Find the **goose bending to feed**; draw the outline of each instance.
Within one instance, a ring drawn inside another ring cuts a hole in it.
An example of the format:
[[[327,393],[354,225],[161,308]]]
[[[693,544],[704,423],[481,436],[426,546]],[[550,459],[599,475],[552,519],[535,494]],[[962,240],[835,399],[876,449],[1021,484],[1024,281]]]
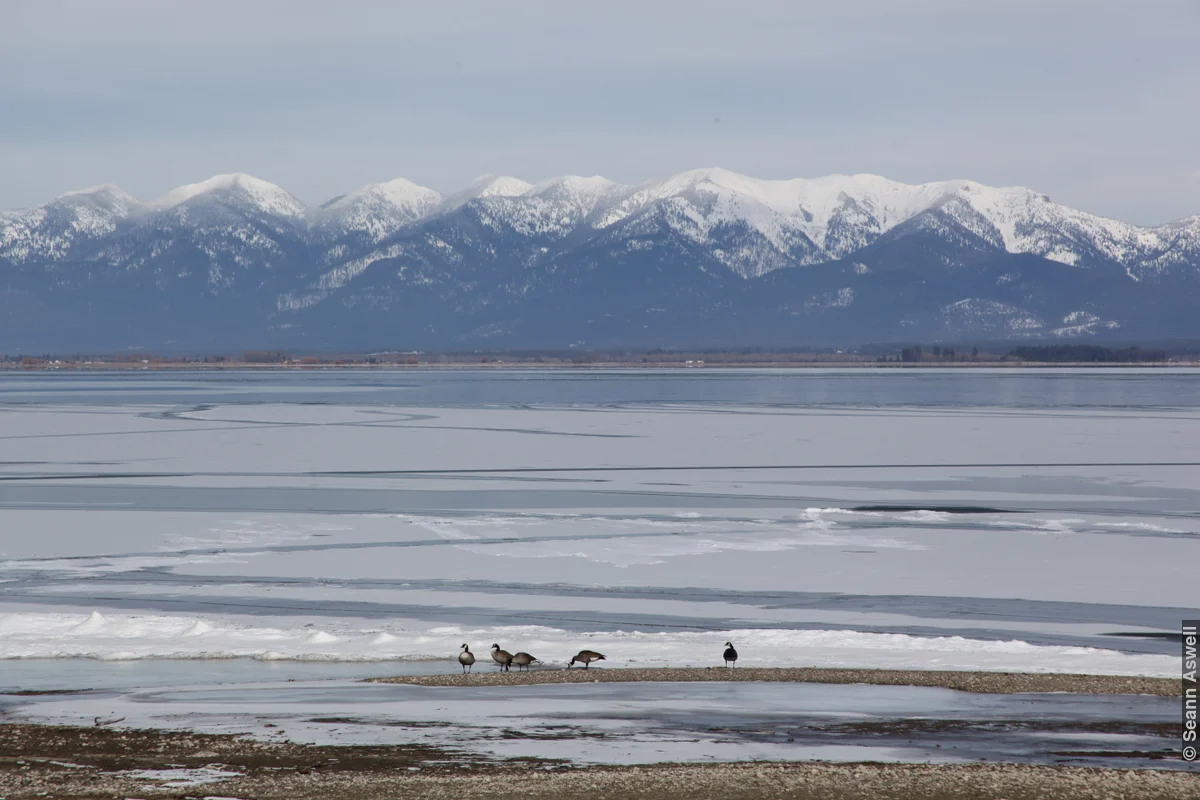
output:
[[[726,666],[736,666],[736,662],[738,658],[738,654],[731,642],[726,642],[726,648],[723,654],[724,661]]]
[[[582,650],[570,660],[567,666],[568,670],[577,661],[583,664],[586,670],[590,663],[594,661],[607,660],[604,655],[595,651],[587,650]]]
[[[491,654],[495,662],[501,667],[502,671],[508,671],[513,659],[512,654],[500,648],[495,642],[492,646]]]
[[[512,656],[512,664],[518,666],[518,668],[523,668],[527,669],[533,663],[541,663],[540,659],[538,659],[530,654],[525,652],[518,652]]]
[[[475,662],[475,657],[470,651],[468,645],[464,643],[461,647],[461,651],[458,655],[458,662],[462,665],[464,673],[467,673]]]

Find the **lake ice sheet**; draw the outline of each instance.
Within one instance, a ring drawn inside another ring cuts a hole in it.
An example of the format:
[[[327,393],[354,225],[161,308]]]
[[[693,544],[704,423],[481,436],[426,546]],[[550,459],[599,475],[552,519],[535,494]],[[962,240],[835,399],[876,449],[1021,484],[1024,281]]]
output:
[[[1199,467],[1174,465],[1196,458],[1196,373],[1163,372],[1042,375],[781,373],[599,374],[391,373],[6,376],[0,386],[0,656],[11,658],[215,658],[330,660],[446,659],[466,640],[482,655],[493,640],[560,664],[582,645],[608,652],[611,664],[714,664],[724,641],[736,639],[746,664],[873,666],[1174,674],[1173,643],[1161,636],[1193,611]],[[980,386],[992,386],[995,406],[969,403]]]
[[[0,376],[0,689],[94,688],[88,695],[21,700],[12,710],[36,719],[81,719],[121,712],[153,724],[230,725],[279,716],[289,736],[364,741],[401,728],[388,724],[312,722],[320,696],[339,698],[328,716],[367,716],[378,697],[420,710],[416,687],[369,688],[344,680],[379,673],[458,670],[452,656],[469,641],[486,670],[492,641],[560,665],[582,646],[606,652],[609,665],[712,665],[732,638],[745,665],[945,668],[1176,675],[1178,620],[1199,616],[1191,573],[1198,551],[1200,373],[1181,370],[1114,372],[525,372],[449,371]],[[628,760],[630,748],[662,758],[865,757],[853,737],[831,746],[826,728],[793,718],[790,742],[754,734],[779,696],[809,715],[827,697],[845,715],[869,702],[942,709],[945,696],[899,687],[720,688],[690,686],[678,689],[527,687],[546,713],[569,702],[599,720],[616,703],[630,714],[598,723],[614,734],[585,746],[538,735],[535,753],[595,761]],[[508,714],[514,689],[462,700],[438,720],[452,733],[470,714]],[[1053,735],[1009,732],[1008,744],[980,743],[1009,753],[1050,752]],[[943,758],[900,737],[877,743],[870,758]],[[533,752],[516,737],[491,737],[483,751],[502,756]],[[970,701],[984,715],[1060,713],[1014,699],[1006,711]],[[1167,713],[1148,697],[1123,711],[1096,699],[1115,718]],[[741,703],[755,719],[716,720]],[[223,703],[239,704],[244,715],[219,720]],[[712,694],[733,691],[734,707]]]

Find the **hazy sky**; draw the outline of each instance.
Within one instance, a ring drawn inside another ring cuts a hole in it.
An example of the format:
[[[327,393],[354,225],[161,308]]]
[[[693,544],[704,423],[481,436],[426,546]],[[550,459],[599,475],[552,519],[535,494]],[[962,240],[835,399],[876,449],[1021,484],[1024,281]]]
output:
[[[446,192],[490,171],[535,181],[560,174],[597,174],[633,183],[701,166],[720,166],[766,179],[867,171],[910,182],[966,177],[992,184],[1030,186],[1075,207],[1136,222],[1155,223],[1200,212],[1200,3],[1195,0],[947,0],[671,2],[387,2],[383,0],[203,0],[0,0],[0,209],[33,205],[71,189],[112,182],[147,200],[173,187],[225,172],[247,172],[282,185],[309,204],[369,183],[401,176]]]

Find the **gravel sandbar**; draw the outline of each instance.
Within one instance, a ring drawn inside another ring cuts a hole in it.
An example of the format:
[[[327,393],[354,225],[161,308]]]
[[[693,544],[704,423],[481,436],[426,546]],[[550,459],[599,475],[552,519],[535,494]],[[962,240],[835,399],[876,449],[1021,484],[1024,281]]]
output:
[[[460,673],[370,678],[366,681],[441,687],[468,686],[503,686],[559,683],[737,681],[894,685],[940,687],[970,692],[997,694],[1039,692],[1064,692],[1094,694],[1132,694],[1175,696],[1181,695],[1181,682],[1177,679],[1102,675],[909,670],[812,668],[648,668],[540,669],[527,671]]]

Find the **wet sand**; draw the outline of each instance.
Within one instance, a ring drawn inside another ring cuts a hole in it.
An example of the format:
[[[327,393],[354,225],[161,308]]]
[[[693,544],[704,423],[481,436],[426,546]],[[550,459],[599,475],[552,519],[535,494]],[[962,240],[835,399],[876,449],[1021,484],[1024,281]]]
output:
[[[1101,769],[1000,764],[926,765],[804,763],[790,764],[751,763],[572,768],[546,761],[494,762],[468,760],[452,752],[416,747],[326,747],[255,741],[233,736],[96,728],[0,724],[0,796],[11,799],[52,796],[58,798],[176,798],[212,796],[267,800],[322,798],[444,798],[456,800],[519,796],[528,800],[577,796],[693,800],[700,797],[746,800],[753,798],[938,800],[951,797],[1027,799],[1051,797],[1200,799],[1200,774],[1193,772]],[[128,770],[214,769],[237,777],[203,785],[167,785],[180,775],[138,776]]]
[[[1178,679],[1076,674],[1047,674],[952,671],[804,668],[579,668],[567,669],[546,668],[523,671],[497,672],[490,664],[476,673],[368,678],[369,682],[394,683],[442,687],[465,686],[503,686],[559,683],[732,681],[891,685],[939,687],[969,692],[996,694],[1036,692],[1062,692],[1096,694],[1139,694],[1169,697],[1181,695],[1181,683]]]

